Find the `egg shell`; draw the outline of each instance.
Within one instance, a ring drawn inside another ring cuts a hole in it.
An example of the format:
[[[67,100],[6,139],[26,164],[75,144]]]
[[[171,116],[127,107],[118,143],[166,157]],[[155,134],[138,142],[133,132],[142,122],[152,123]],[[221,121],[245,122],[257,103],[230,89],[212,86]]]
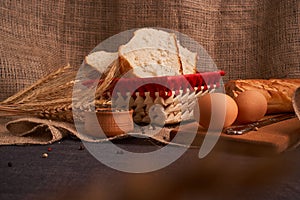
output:
[[[267,111],[267,101],[264,95],[257,91],[252,90],[248,90],[239,94],[235,99],[236,102],[238,107],[238,111],[237,121],[240,123],[249,123],[257,121],[263,118]]]
[[[194,114],[196,121],[198,121],[200,125],[207,129],[209,128],[212,129],[220,129],[224,127],[227,127],[233,124],[233,123],[236,119],[238,112],[238,108],[236,102],[229,96],[225,94],[221,93],[210,93],[212,94],[207,94],[203,96],[198,99],[198,103],[199,107],[195,110]]]

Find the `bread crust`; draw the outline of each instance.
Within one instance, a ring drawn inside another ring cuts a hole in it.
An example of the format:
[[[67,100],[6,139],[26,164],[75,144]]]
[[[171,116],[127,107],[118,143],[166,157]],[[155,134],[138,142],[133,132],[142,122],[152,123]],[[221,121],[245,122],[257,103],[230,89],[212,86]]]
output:
[[[119,65],[120,69],[119,69],[121,74],[125,74],[126,73],[132,69],[132,67],[126,58],[125,58],[121,55],[119,53],[119,59],[118,57],[119,61]]]
[[[227,94],[234,98],[244,91],[249,90],[254,90],[259,92],[263,94],[267,99],[268,105],[267,113],[270,114],[289,112],[293,112],[294,110],[292,104],[292,97],[297,87],[300,87],[300,79],[248,79],[244,80],[234,80],[228,81],[225,85],[225,89]]]

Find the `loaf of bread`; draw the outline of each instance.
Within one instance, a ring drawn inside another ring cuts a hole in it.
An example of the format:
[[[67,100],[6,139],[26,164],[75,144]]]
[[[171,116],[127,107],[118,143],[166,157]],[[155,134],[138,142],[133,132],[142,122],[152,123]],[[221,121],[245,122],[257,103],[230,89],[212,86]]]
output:
[[[286,112],[293,112],[292,97],[297,87],[300,87],[300,79],[248,79],[244,80],[234,80],[228,81],[225,85],[225,89],[227,94],[235,98],[240,93],[247,90],[255,90],[263,94],[266,98],[268,103],[268,107],[267,112],[269,114],[281,113]],[[252,100],[255,101],[255,99]]]
[[[182,70],[181,66],[180,61],[175,34],[170,34],[164,31],[148,28],[144,28],[138,30],[134,32],[134,36],[132,38],[127,44],[120,46],[119,51],[120,67],[121,73],[129,72],[132,76],[145,78],[143,77],[166,76],[172,76],[182,74]]]
[[[118,52],[97,51],[92,53],[85,57],[84,62],[102,74],[106,72],[108,67],[118,59],[118,70],[121,75],[126,74],[126,77],[138,77],[143,78],[147,77],[168,76],[187,74],[192,74],[196,73],[197,53],[193,52],[182,46],[177,39],[175,34],[164,31],[151,28],[142,28],[134,32],[134,35],[129,42],[119,47]]]
[[[134,35],[130,41],[126,44],[119,47],[119,54],[120,72],[123,74],[127,73],[133,77],[141,77],[139,78],[162,76],[171,76],[185,74],[191,74],[196,72],[196,53],[191,52],[187,49],[181,46],[177,40],[175,33],[170,33],[160,30],[149,28],[143,28],[134,32]]]

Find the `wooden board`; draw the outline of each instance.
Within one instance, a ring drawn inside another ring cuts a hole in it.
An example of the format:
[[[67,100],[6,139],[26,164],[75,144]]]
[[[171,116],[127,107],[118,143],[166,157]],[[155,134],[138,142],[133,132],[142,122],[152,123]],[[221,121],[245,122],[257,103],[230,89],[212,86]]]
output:
[[[215,150],[225,151],[238,154],[261,155],[277,154],[292,148],[296,147],[300,142],[300,122],[297,118],[293,118],[288,120],[282,121],[274,124],[259,128],[257,131],[251,131],[242,135],[228,135],[224,133],[221,133],[220,137],[214,149]],[[195,122],[189,124],[183,125],[182,129],[184,134],[192,134],[193,126],[198,126],[198,131],[192,146],[200,147],[206,134],[210,134]],[[171,131],[171,139],[177,134],[177,130],[173,130],[175,131]],[[171,140],[176,143],[180,143],[180,141]]]

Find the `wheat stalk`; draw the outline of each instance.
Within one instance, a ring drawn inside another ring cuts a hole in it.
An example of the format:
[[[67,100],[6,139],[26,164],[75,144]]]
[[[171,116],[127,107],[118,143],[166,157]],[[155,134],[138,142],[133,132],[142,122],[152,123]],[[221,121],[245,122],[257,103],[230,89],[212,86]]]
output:
[[[37,81],[37,82],[12,96],[3,101],[1,104],[8,104],[15,103],[20,102],[18,103],[34,100],[38,96],[38,92],[41,92],[43,88],[51,89],[55,89],[54,85],[60,81],[58,80],[64,78],[59,76],[62,74],[68,75],[74,77],[74,71],[72,67],[68,64],[67,66],[60,68],[56,71],[41,79]],[[65,81],[69,78],[65,77]]]
[[[72,105],[81,110],[85,110],[89,109],[89,105],[94,101],[96,106],[100,106],[107,101],[102,97],[104,93],[109,87],[114,78],[118,76],[118,61],[114,61],[107,71],[102,77],[104,81],[100,85],[95,88],[89,88],[83,91],[73,91],[77,70],[69,65],[58,69],[58,70],[39,80],[37,82],[12,96],[0,103],[0,116],[34,116],[43,118],[61,120],[73,122]],[[80,100],[78,104],[73,102],[72,98],[73,92]],[[92,95],[92,91],[96,91],[96,95]],[[89,73],[84,75],[89,76]]]
[[[66,66],[58,69],[58,70],[39,80],[37,82],[12,96],[0,103],[0,116],[18,116],[22,115],[31,116],[36,116],[48,118],[66,118],[70,120],[70,116],[72,115],[72,91],[76,74],[76,70],[69,65]]]

